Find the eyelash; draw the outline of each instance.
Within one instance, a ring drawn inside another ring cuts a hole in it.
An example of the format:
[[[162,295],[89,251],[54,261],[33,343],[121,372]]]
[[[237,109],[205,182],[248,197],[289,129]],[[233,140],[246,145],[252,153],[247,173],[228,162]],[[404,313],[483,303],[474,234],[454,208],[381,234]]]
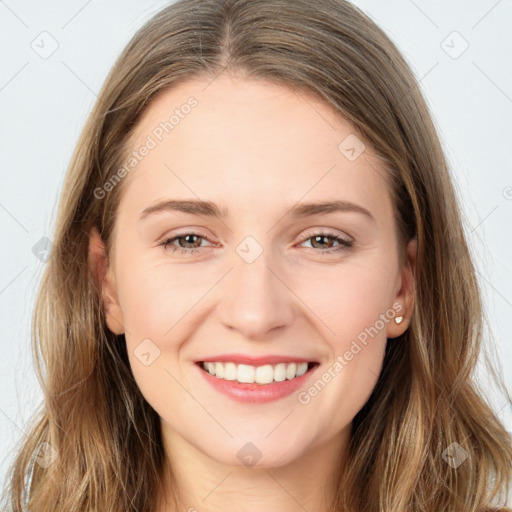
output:
[[[326,255],[341,251],[347,250],[353,246],[353,241],[342,238],[332,233],[321,231],[310,234],[299,243],[301,244],[315,237],[325,237],[330,239],[341,244],[337,247],[324,250],[315,250],[315,248],[309,248],[319,254]],[[195,232],[188,232],[174,236],[171,238],[167,238],[158,245],[163,246],[164,250],[168,250],[168,247],[176,240],[191,235],[199,237],[200,239],[209,240],[205,237]],[[186,248],[174,246],[172,252],[173,253],[180,249],[182,253],[188,253],[190,254],[201,249],[201,247],[193,248]]]

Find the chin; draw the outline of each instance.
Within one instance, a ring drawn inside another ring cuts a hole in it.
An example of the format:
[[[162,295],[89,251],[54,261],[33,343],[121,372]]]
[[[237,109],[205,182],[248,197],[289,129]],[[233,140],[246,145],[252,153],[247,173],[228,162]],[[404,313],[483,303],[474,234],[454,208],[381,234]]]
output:
[[[285,466],[293,462],[301,456],[304,452],[295,441],[292,445],[293,449],[284,439],[277,437],[273,440],[253,437],[251,442],[251,437],[247,436],[243,442],[239,437],[225,446],[216,445],[214,450],[209,449],[204,451],[206,455],[222,464],[239,468],[254,469],[267,469]]]

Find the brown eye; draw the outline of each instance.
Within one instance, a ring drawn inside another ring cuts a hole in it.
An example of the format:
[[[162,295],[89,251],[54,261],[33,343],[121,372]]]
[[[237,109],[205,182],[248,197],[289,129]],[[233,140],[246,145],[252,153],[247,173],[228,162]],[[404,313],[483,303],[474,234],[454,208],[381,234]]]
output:
[[[349,248],[353,246],[353,241],[342,238],[334,234],[330,233],[316,233],[304,239],[302,243],[306,242],[311,240],[312,249],[319,249],[315,252],[326,253],[330,253]]]
[[[191,233],[190,234],[182,235],[169,239],[164,243],[164,247],[170,244],[176,240],[179,240],[179,247],[184,248],[191,248],[189,249],[197,248],[201,246],[201,240],[204,238],[198,235]],[[182,240],[186,241],[182,244],[181,242]],[[199,246],[197,241],[197,240],[199,240]]]
[[[201,245],[203,241],[207,241],[207,238],[197,233],[191,232],[180,234],[173,237],[167,238],[158,245],[163,246],[164,250],[172,249],[173,254],[176,250],[180,250],[183,253],[192,253],[192,251],[196,252],[198,250],[207,246]]]

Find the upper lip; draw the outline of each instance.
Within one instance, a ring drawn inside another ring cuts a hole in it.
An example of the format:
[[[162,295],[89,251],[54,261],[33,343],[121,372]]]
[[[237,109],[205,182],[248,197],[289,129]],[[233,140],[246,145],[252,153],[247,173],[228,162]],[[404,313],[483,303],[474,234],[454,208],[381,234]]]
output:
[[[267,364],[274,365],[281,363],[304,362],[317,362],[310,359],[295,356],[277,355],[265,355],[256,357],[242,354],[221,354],[203,359],[197,362],[232,362],[236,364],[245,364],[255,366],[262,366]]]

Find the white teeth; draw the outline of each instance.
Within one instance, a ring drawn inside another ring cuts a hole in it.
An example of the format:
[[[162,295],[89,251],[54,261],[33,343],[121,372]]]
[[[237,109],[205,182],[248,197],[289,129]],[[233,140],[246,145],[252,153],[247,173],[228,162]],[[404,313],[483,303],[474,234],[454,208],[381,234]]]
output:
[[[224,374],[224,367],[222,363],[216,362],[215,365],[215,375],[219,377],[219,378],[223,378]]]
[[[255,376],[253,381],[259,384],[268,384],[272,382],[274,378],[274,370],[272,365],[261,366],[256,368]]]
[[[254,383],[255,367],[249,365],[239,364],[237,370],[237,381],[244,383]]]
[[[302,376],[305,372],[306,374],[308,364],[306,363],[300,363],[297,368],[297,377]]]
[[[241,364],[238,365],[232,362],[204,362],[202,365],[205,370],[219,378],[227,380],[236,380],[242,383],[246,383],[269,384],[273,382],[280,382],[302,376],[306,373],[308,366],[308,362],[296,363],[281,363],[274,365],[269,364],[256,367],[251,365]]]
[[[286,364],[284,363],[280,363],[274,366],[274,380],[278,382],[283,381],[286,379]]]
[[[286,377],[287,379],[291,379],[295,377],[297,373],[297,365],[294,363],[289,363],[286,369]]]
[[[226,380],[236,380],[237,376],[237,368],[235,364],[231,362],[227,362],[229,363],[224,363],[224,377],[222,377]]]

